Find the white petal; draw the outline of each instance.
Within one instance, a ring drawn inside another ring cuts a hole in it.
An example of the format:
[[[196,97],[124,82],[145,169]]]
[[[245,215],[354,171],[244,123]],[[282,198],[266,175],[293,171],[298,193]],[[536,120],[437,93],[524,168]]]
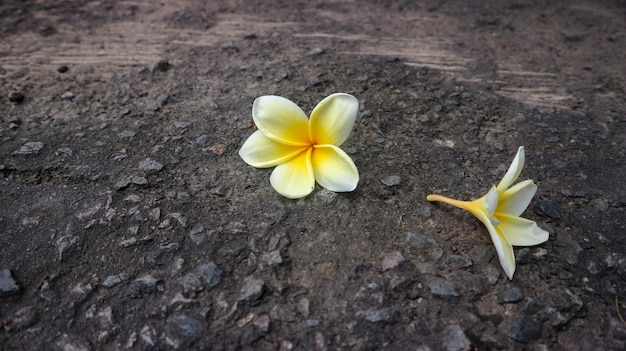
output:
[[[528,180],[521,182],[510,188],[500,195],[500,199],[497,210],[498,213],[507,214],[514,216],[519,216],[525,211],[537,190],[537,187],[532,180]]]
[[[285,197],[293,199],[305,197],[312,192],[315,186],[315,181],[314,174],[311,163],[311,155],[313,148],[310,148],[307,152],[303,152],[287,162],[279,165],[274,169],[270,177],[270,182],[276,191]]]
[[[516,155],[514,159],[503,178],[497,186],[497,192],[502,193],[512,185],[519,176],[524,165],[525,155],[523,146],[520,146]]]
[[[312,112],[309,127],[309,133],[312,139],[315,144],[330,144],[338,146],[342,145],[348,137],[354,125],[359,106],[358,100],[350,94],[337,93],[329,96],[322,100],[315,108]]]
[[[316,145],[312,154],[312,163],[316,181],[323,187],[329,190],[337,192],[345,192],[354,190],[358,184],[359,178],[359,173],[353,161],[344,151],[337,147],[332,145]]]
[[[490,234],[490,236],[495,247],[498,255],[499,261],[508,278],[512,279],[516,266],[514,253],[512,245],[508,242],[506,238],[498,232],[498,230],[489,223],[489,224],[483,222],[486,226]]]
[[[303,146],[311,144],[308,129],[308,118],[301,108],[291,101],[285,98],[277,96],[262,96],[255,99],[252,110],[253,119],[258,129],[271,139],[277,142],[289,145]]]
[[[494,185],[487,194],[485,198],[485,205],[487,213],[492,224],[495,226],[499,224],[498,220],[493,216],[498,207],[499,195]]]
[[[515,216],[498,214],[498,218],[500,219],[500,224],[498,228],[502,234],[508,241],[511,245],[518,246],[531,246],[540,244],[548,240],[549,236],[548,232],[538,227],[535,222],[527,219]]]
[[[302,152],[306,150],[307,147],[297,146],[291,146],[278,143],[264,135],[261,131],[256,131],[248,138],[239,151],[239,154],[245,162],[254,167],[261,168],[272,167],[285,162]]]

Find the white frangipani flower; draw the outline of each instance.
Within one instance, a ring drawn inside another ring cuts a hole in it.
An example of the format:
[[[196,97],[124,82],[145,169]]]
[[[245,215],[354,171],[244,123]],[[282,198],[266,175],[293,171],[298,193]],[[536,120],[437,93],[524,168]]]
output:
[[[512,279],[516,265],[513,246],[531,246],[540,244],[548,240],[549,233],[538,227],[534,221],[518,217],[525,211],[533,197],[537,188],[532,180],[525,180],[511,187],[520,174],[525,161],[524,148],[520,147],[511,165],[503,178],[497,186],[493,186],[487,194],[480,198],[472,201],[463,201],[451,199],[440,195],[427,195],[427,201],[437,201],[446,203],[468,211],[478,218],[487,228],[497,252],[500,263],[508,278]]]
[[[358,100],[349,94],[337,93],[324,98],[314,109],[309,120],[300,107],[288,99],[277,96],[261,96],[254,101],[252,112],[253,119],[258,130],[249,137],[240,149],[239,154],[246,163],[257,168],[276,167],[270,177],[270,183],[277,192],[288,198],[303,198],[312,192],[316,182],[326,189],[337,192],[345,192],[355,190],[359,180],[359,173],[352,159],[340,148],[350,134],[355,121],[359,106]]]

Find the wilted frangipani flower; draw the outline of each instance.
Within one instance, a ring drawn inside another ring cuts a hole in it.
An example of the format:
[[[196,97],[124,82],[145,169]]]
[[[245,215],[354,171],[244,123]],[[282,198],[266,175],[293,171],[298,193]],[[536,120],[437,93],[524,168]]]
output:
[[[352,159],[339,147],[346,141],[354,125],[359,106],[358,100],[349,94],[337,93],[324,98],[313,110],[309,119],[302,109],[288,99],[277,96],[261,96],[254,101],[252,111],[253,119],[258,130],[249,137],[240,149],[239,154],[246,163],[257,168],[275,167],[270,177],[270,183],[277,192],[286,197],[292,199],[305,197],[313,191],[316,182],[326,189],[337,192],[345,192],[355,190],[359,180],[359,173]]]
[[[437,201],[446,203],[468,211],[478,218],[487,228],[497,252],[500,263],[508,278],[512,279],[515,269],[515,260],[513,246],[531,246],[540,244],[546,241],[549,236],[548,232],[538,227],[534,221],[519,217],[527,208],[535,193],[537,188],[532,180],[526,180],[511,186],[519,176],[524,164],[525,156],[523,147],[519,147],[517,154],[503,178],[497,186],[493,186],[489,192],[481,198],[471,201],[463,201],[451,199],[440,195],[427,195],[427,201]]]

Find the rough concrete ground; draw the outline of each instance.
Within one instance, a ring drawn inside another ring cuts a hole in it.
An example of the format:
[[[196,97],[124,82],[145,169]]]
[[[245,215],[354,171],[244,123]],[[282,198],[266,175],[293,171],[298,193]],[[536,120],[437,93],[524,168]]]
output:
[[[221,2],[185,1],[146,2],[120,1],[3,2],[0,6],[0,175],[0,290],[1,350],[311,349],[316,350],[615,350],[625,348],[626,330],[619,311],[626,307],[625,156],[626,8],[623,1],[519,1],[503,4],[496,1],[293,1]],[[308,112],[324,97],[335,92],[351,93],[362,104],[355,128],[344,147],[360,169],[361,181],[356,191],[340,195],[317,188],[310,197],[295,201],[280,197],[269,185],[269,171],[248,167],[236,153],[254,129],[250,112],[255,97],[272,94],[288,97]],[[481,196],[501,178],[520,144],[526,148],[526,164],[520,179],[534,179],[539,190],[525,215],[550,232],[550,240],[540,246],[516,249],[518,269],[510,282],[502,271],[485,228],[471,215],[445,205],[428,203],[424,197],[432,191],[465,200]]]

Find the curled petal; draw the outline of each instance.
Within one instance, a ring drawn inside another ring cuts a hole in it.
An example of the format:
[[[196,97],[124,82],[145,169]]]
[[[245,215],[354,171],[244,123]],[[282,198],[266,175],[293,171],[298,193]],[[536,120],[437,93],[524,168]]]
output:
[[[273,171],[270,177],[270,183],[277,192],[286,197],[293,199],[305,197],[312,192],[315,186],[315,181],[314,174],[311,162],[311,154],[314,148],[309,148],[307,152],[303,152],[285,163],[279,164]]]
[[[258,129],[269,138],[279,143],[288,145],[303,146],[311,144],[308,129],[308,118],[301,108],[291,101],[285,98],[277,96],[261,96],[256,99],[253,104],[252,113],[254,121]]]
[[[359,173],[353,161],[344,151],[337,147],[332,145],[316,145],[312,154],[312,163],[316,181],[323,187],[329,190],[337,192],[345,192],[354,190],[358,184],[359,178]]]
[[[485,199],[485,205],[487,213],[492,224],[496,227],[499,223],[498,221],[494,216],[495,211],[498,207],[499,195],[497,191],[495,186],[493,186],[490,191],[486,194]]]
[[[497,212],[503,214],[508,214],[514,216],[519,216],[525,211],[537,190],[537,187],[532,180],[527,180],[517,184],[500,194],[500,201],[498,205]]]
[[[306,147],[298,146],[292,146],[279,143],[267,137],[259,130],[255,132],[248,138],[239,151],[239,154],[245,162],[254,167],[263,168],[272,167],[285,162],[306,150]]]
[[[489,232],[493,243],[496,249],[501,266],[509,279],[512,279],[513,275],[515,271],[516,265],[514,253],[512,245],[507,239],[501,232],[500,230],[491,225],[491,223],[486,223],[483,221]]]
[[[548,232],[538,227],[535,222],[527,219],[515,216],[503,214],[497,214],[501,222],[498,228],[502,234],[511,245],[518,246],[531,246],[540,244],[548,240],[549,234]]]
[[[524,165],[525,155],[523,146],[520,146],[516,155],[514,159],[503,178],[497,186],[498,193],[502,193],[512,185],[519,176]]]
[[[319,102],[312,112],[309,126],[309,130],[312,140],[315,144],[331,144],[337,146],[342,145],[348,137],[351,132],[355,121],[359,106],[358,100],[351,95],[342,93],[337,93],[329,96]]]

